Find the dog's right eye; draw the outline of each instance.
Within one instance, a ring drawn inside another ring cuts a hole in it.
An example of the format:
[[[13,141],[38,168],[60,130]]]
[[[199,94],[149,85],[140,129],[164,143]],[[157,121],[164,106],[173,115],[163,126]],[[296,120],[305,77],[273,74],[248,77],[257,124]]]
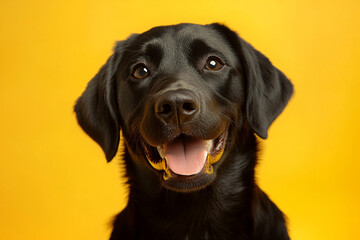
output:
[[[134,68],[132,76],[138,79],[142,79],[148,77],[150,73],[148,69],[144,64],[139,64],[141,65],[138,65]]]
[[[205,65],[205,68],[208,70],[215,71],[219,71],[224,65],[224,64],[219,58],[215,57],[211,56],[213,57],[209,57]]]

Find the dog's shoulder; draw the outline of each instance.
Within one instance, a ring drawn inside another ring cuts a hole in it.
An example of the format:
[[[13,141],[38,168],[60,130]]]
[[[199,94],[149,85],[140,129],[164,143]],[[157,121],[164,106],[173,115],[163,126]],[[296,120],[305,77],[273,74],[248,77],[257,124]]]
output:
[[[277,239],[288,240],[290,239],[288,235],[284,216],[280,209],[270,200],[266,193],[263,192],[260,188],[256,186],[254,193],[255,197],[254,206],[254,235],[256,240],[267,239]]]

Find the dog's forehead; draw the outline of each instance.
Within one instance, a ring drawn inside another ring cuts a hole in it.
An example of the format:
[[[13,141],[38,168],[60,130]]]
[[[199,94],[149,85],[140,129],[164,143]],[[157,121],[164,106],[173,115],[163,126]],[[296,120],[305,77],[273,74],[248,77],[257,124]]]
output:
[[[230,63],[235,64],[237,63],[236,55],[227,40],[215,29],[208,25],[181,24],[179,25],[156,27],[138,36],[142,46],[142,51],[145,53],[149,46],[157,46],[158,48],[163,50],[164,55],[170,55],[180,57],[182,53],[188,52],[199,46],[193,42],[201,43],[225,56]],[[166,51],[170,49],[172,51]]]

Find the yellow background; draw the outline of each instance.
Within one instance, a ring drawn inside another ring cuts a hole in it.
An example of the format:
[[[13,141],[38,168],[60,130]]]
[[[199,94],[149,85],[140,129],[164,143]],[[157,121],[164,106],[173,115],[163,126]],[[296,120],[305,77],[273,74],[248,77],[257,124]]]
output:
[[[256,1],[240,0],[196,1],[192,0],[172,1],[118,1],[114,0],[94,1],[69,0],[57,1],[0,0],[0,239],[6,240],[19,239],[37,240],[42,239],[107,239],[110,233],[109,224],[111,218],[125,206],[127,190],[122,178],[119,157],[107,165],[102,151],[77,125],[72,108],[76,99],[110,54],[115,41],[123,39],[134,32],[142,32],[154,26],[184,22],[204,23],[220,22],[228,25],[272,60],[294,83],[296,91],[289,105],[271,128],[268,140],[263,141],[261,160],[257,170],[257,177],[260,185],[287,215],[292,239],[320,240],[360,239],[360,159],[359,155],[360,141],[360,32],[360,1],[342,0],[329,1],[321,0],[270,0]]]

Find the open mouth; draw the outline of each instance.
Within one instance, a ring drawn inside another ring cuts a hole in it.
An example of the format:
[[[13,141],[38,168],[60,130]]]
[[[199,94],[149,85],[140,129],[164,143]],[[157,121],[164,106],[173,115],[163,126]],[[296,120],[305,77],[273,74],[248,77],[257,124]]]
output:
[[[159,146],[153,147],[143,142],[146,157],[152,167],[162,173],[163,179],[166,180],[176,177],[189,177],[198,175],[201,173],[205,173],[211,175],[213,172],[213,165],[220,160],[224,151],[228,134],[228,127],[227,129],[215,139],[208,140],[200,139],[185,135],[180,135],[172,141]]]

